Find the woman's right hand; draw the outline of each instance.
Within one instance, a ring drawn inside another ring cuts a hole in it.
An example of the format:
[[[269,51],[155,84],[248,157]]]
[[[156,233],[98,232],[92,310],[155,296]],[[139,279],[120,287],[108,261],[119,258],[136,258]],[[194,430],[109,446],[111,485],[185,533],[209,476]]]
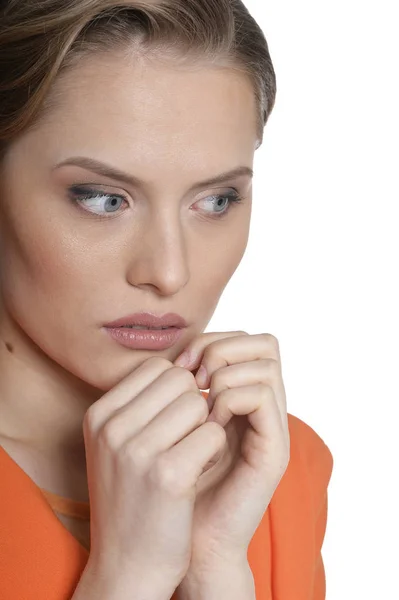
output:
[[[154,589],[165,590],[165,598],[170,597],[185,575],[190,565],[192,520],[198,479],[215,456],[221,453],[226,441],[225,430],[215,422],[205,423],[209,413],[207,402],[198,388],[193,373],[160,357],[151,357],[92,405],[86,413],[83,424],[91,514],[91,548],[88,564],[100,576],[109,581],[123,581],[124,589],[133,593],[149,585]]]

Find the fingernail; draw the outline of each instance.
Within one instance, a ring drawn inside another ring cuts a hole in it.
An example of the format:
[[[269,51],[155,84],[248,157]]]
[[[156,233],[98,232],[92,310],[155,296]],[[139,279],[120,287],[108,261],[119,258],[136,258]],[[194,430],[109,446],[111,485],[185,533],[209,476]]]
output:
[[[208,377],[206,368],[201,363],[201,365],[196,375],[196,378],[197,384],[200,388],[205,386],[207,381],[207,377]]]
[[[188,366],[191,362],[191,357],[190,352],[186,350],[180,355],[177,358],[174,362],[174,365],[184,367]]]

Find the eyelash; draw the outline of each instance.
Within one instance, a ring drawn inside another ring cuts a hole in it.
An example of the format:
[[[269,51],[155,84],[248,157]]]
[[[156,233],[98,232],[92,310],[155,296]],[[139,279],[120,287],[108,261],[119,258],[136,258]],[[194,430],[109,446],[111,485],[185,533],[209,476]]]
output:
[[[93,189],[94,188],[86,188],[76,185],[70,187],[68,191],[69,191],[71,199],[75,204],[80,204],[80,202],[98,197],[113,198],[117,198],[122,199],[128,202],[126,196],[119,194],[112,194]],[[226,198],[230,200],[227,210],[223,212],[211,214],[209,218],[212,219],[220,220],[229,214],[232,208],[243,202],[244,198],[239,194],[237,190],[234,190],[234,192],[220,195],[212,195],[208,197],[214,197],[217,201]],[[93,211],[83,208],[82,210],[95,215],[100,219],[107,219],[112,218],[113,214],[117,216],[118,212],[110,213],[110,216],[99,215]]]

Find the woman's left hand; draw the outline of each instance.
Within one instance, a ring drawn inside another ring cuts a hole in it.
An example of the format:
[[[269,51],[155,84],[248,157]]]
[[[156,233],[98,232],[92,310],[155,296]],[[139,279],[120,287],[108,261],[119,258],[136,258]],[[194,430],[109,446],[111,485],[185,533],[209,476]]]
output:
[[[197,580],[209,577],[223,565],[246,565],[248,546],[289,463],[290,445],[285,391],[282,376],[278,339],[269,334],[251,335],[245,332],[205,333],[194,339],[185,349],[191,356],[190,363],[182,364],[176,359],[173,364],[195,371],[201,363],[206,369],[207,375],[201,382],[199,369],[195,375],[199,389],[210,389],[208,399],[210,413],[207,421],[216,421],[226,432],[225,450],[212,467],[207,470],[200,476],[193,520],[192,556],[190,566],[185,578],[192,577]]]

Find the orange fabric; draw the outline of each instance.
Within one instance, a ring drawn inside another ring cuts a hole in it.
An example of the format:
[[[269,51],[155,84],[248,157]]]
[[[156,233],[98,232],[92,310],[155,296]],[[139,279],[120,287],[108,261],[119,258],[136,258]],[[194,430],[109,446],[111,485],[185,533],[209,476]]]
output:
[[[321,550],[327,523],[327,488],[333,468],[333,460],[330,450],[312,428],[295,416],[288,414],[290,437],[290,459],[289,464],[249,545],[248,560],[255,580],[256,600],[325,600],[326,584]],[[89,553],[72,535],[56,516],[47,496],[0,445],[0,600],[70,600],[87,562]],[[177,600],[175,593],[170,600]]]

